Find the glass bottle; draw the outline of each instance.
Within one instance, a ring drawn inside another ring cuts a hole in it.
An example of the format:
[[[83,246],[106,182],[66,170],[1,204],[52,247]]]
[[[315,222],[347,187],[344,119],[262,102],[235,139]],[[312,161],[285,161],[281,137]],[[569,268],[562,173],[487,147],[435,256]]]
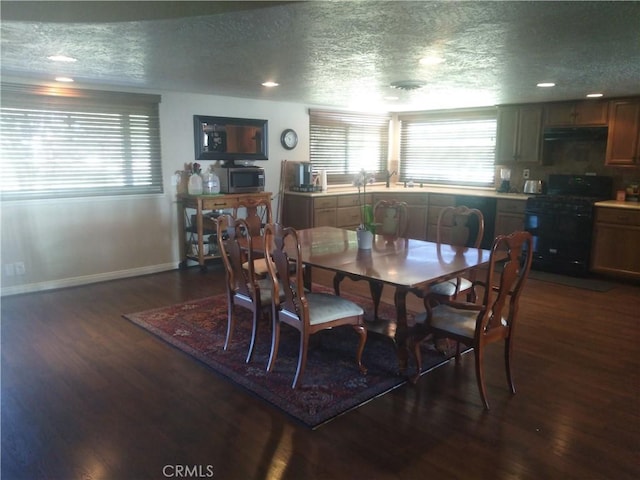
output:
[[[203,195],[203,184],[201,176],[197,173],[194,173],[189,177],[188,190],[189,195]]]

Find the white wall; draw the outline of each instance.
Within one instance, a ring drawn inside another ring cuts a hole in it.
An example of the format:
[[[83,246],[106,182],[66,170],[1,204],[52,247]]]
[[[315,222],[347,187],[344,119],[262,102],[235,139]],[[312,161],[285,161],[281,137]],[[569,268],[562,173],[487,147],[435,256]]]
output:
[[[161,195],[111,197],[42,201],[3,202],[0,207],[1,248],[0,257],[2,266],[1,285],[2,295],[21,293],[82,284],[149,273],[177,268],[179,261],[179,233],[177,229],[177,208],[175,202],[175,188],[172,184],[172,175],[194,159],[193,114],[267,119],[269,132],[269,161],[258,163],[266,169],[266,189],[276,196],[279,186],[281,160],[308,161],[308,107],[299,104],[169,92],[147,92],[161,94],[160,114],[163,170],[165,193]],[[280,133],[286,128],[294,128],[300,138],[296,149],[289,151],[280,146]],[[26,274],[7,276],[5,265],[24,261]],[[273,208],[276,213],[278,199],[274,198]],[[206,168],[211,162],[201,161]]]

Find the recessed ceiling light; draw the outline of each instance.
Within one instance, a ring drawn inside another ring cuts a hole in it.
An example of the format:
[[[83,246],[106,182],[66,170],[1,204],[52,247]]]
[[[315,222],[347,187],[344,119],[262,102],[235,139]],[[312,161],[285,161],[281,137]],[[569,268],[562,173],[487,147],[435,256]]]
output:
[[[441,57],[436,55],[430,55],[420,59],[419,62],[422,65],[436,65],[444,62],[444,58]]]
[[[56,77],[55,80],[59,82],[70,83],[74,82],[73,78],[67,77]]]
[[[269,88],[279,86],[279,83],[271,81],[267,81],[262,83],[262,86],[269,87]]]
[[[603,96],[603,94],[601,93],[591,93],[586,95],[587,98],[598,98]]]
[[[537,84],[537,87],[546,88],[550,87],[554,87],[556,84],[552,82],[542,82]]]
[[[78,61],[75,58],[63,55],[54,55],[47,57],[47,58],[52,61],[61,62],[65,62],[70,63]]]

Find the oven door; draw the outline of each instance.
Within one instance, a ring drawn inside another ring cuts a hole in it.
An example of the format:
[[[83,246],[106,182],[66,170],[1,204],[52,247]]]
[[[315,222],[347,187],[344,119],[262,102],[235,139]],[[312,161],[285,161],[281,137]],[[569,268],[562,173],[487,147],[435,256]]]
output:
[[[533,258],[532,265],[535,269],[572,275],[585,275],[588,271],[592,232],[592,216],[588,214],[581,214],[566,212],[551,212],[525,211],[525,230],[531,233],[533,240]]]

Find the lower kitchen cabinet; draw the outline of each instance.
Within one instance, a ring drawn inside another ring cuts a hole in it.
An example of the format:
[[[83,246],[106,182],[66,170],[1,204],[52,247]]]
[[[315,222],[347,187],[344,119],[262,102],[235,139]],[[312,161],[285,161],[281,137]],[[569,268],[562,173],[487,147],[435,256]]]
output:
[[[591,270],[600,273],[629,278],[640,279],[640,209],[596,207],[596,216],[591,261]]]
[[[496,214],[494,235],[510,234],[515,231],[519,231],[524,230],[524,213],[526,205],[526,200],[497,199]]]
[[[444,194],[429,194],[429,203],[427,211],[427,240],[433,242],[437,242],[437,224],[440,213],[442,209],[448,206],[456,206],[456,200],[454,195]]]

